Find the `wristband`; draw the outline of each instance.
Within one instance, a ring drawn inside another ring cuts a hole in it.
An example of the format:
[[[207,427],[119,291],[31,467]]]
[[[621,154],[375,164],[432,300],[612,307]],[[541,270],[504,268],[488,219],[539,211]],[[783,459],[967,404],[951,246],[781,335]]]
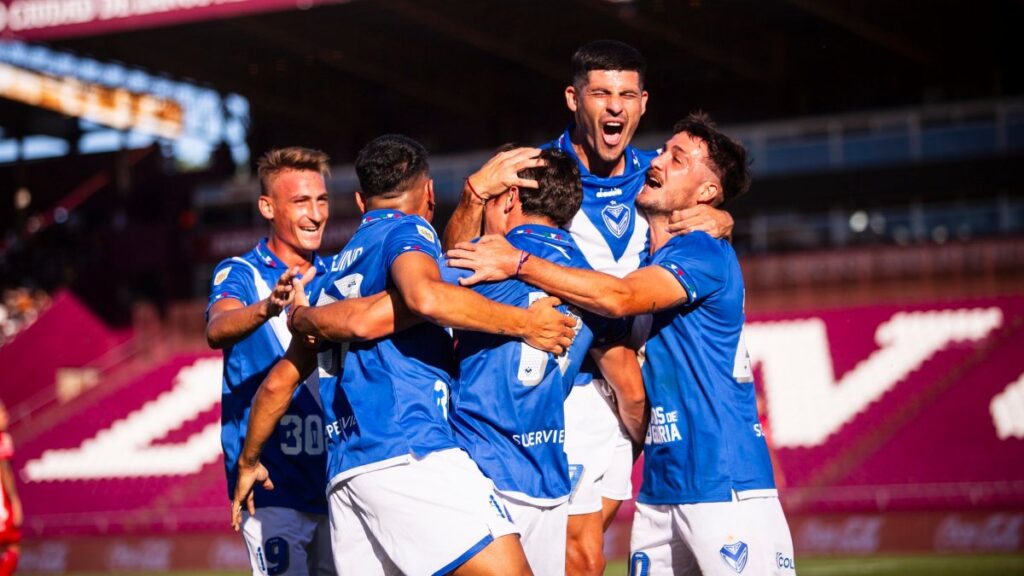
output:
[[[524,264],[529,260],[531,254],[523,250],[520,257],[514,276],[517,280]]]
[[[485,198],[476,191],[469,178],[467,177],[465,180],[467,186],[473,195],[480,201],[482,205],[487,203],[487,199]]]
[[[294,305],[289,308],[286,319],[286,326],[289,331],[295,333],[294,320],[294,316],[297,311],[301,308],[308,307],[303,305]]]

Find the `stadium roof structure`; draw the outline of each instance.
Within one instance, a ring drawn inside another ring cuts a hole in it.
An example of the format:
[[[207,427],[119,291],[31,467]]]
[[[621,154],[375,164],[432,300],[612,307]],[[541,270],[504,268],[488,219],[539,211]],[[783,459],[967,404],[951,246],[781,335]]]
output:
[[[893,3],[879,0],[837,3],[815,0],[728,2],[649,0],[601,0],[489,2],[471,1],[357,0],[337,3],[297,3],[304,8],[49,40],[51,47],[158,71],[250,99],[252,123],[250,145],[255,153],[272,145],[301,144],[323,148],[339,162],[349,161],[364,142],[381,133],[396,131],[414,135],[436,153],[489,148],[506,141],[537,142],[548,139],[568,122],[561,92],[568,83],[570,55],[578,45],[596,38],[617,38],[637,46],[649,59],[648,87],[653,95],[641,130],[661,132],[692,108],[708,110],[723,124],[1014,95],[1024,91],[1022,68],[1014,62],[1015,29],[1024,21],[1024,5],[1018,2]],[[6,103],[0,107],[0,124],[15,111]]]

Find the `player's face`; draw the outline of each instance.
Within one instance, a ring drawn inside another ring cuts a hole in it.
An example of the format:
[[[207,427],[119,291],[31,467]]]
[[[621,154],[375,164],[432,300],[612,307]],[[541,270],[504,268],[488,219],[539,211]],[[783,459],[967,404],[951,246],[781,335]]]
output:
[[[566,90],[567,105],[574,114],[577,128],[584,136],[584,144],[606,163],[617,163],[636,131],[640,118],[644,114],[648,95],[642,88],[639,73],[635,71],[595,70],[589,72],[586,84],[580,87],[569,86]]]
[[[637,197],[636,204],[651,214],[665,214],[697,204],[703,190],[708,183],[717,183],[717,178],[708,166],[709,158],[706,144],[700,139],[683,132],[674,135],[665,145],[661,153],[651,163],[645,185]]]
[[[328,217],[328,195],[322,175],[318,172],[312,171],[287,170],[272,177],[269,184],[269,200],[272,207],[271,225],[274,235],[282,242],[299,252],[309,252],[319,250],[325,225]]]

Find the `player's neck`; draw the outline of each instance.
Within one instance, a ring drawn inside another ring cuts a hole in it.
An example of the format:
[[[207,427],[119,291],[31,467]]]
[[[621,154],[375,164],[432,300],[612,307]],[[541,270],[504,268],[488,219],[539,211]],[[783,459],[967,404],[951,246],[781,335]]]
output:
[[[506,233],[520,226],[529,225],[543,226],[553,228],[559,228],[552,219],[543,216],[529,214],[531,215],[522,215],[510,217],[507,226]]]
[[[413,198],[411,194],[404,194],[396,198],[387,199],[381,198],[375,198],[367,202],[365,208],[366,212],[385,209],[399,211],[406,215],[418,215],[426,218],[426,215],[422,213],[422,204],[418,198]]]
[[[272,235],[267,242],[267,248],[289,269],[295,266],[305,269],[312,260],[313,254],[311,251],[301,251],[287,244],[277,237]]]
[[[621,155],[618,159],[612,162],[605,162],[596,151],[592,150],[584,144],[586,138],[577,132],[573,134],[572,143],[575,152],[580,161],[589,173],[595,176],[603,178],[621,175],[624,173],[625,165],[625,154]]]
[[[670,221],[670,214],[655,214],[647,213],[647,218],[649,229],[650,253],[654,253],[663,246],[671,239],[672,235],[668,230],[668,226]]]

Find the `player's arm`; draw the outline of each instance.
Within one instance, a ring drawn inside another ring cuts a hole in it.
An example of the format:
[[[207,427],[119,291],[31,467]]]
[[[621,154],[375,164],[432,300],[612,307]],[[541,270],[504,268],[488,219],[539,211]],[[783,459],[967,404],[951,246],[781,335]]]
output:
[[[307,378],[316,367],[316,351],[302,338],[294,338],[284,356],[271,369],[254,396],[250,412],[245,440],[238,462],[238,480],[232,504],[232,525],[236,531],[240,530],[242,506],[246,506],[250,514],[255,514],[253,487],[258,482],[266,489],[272,489],[273,485],[265,468],[260,463],[260,456],[264,446],[288,408],[295,391],[301,382]]]
[[[2,485],[7,495],[10,505],[12,522],[15,527],[20,527],[23,522],[23,513],[22,504],[17,490],[14,472],[9,460],[2,460],[0,463],[0,479],[2,479]]]
[[[574,333],[575,320],[554,308],[560,303],[556,298],[542,298],[526,309],[500,304],[484,297],[469,289],[446,283],[442,280],[437,263],[431,256],[421,252],[410,251],[397,256],[390,270],[392,279],[405,304],[411,312],[441,326],[522,338],[530,345],[539,349],[560,354],[571,344]]]
[[[443,234],[442,243],[445,248],[453,247],[456,243],[470,240],[482,234],[483,208],[488,199],[500,194],[513,185],[528,188],[538,188],[536,180],[519,178],[518,172],[525,169],[544,165],[544,161],[537,157],[541,150],[534,148],[519,148],[496,154],[466,180],[459,204],[450,218]]]
[[[412,313],[405,304],[402,298],[388,290],[367,297],[341,300],[330,304],[314,307],[296,305],[289,315],[289,327],[293,332],[318,338],[334,341],[369,340],[381,338],[422,322],[424,319]]]
[[[559,266],[543,259],[531,256],[509,244],[503,237],[492,235],[481,238],[477,243],[462,243],[448,253],[449,266],[473,269],[475,274],[461,282],[465,285],[486,281],[496,281],[514,276],[555,296],[595,313],[610,317],[625,317],[667,309],[683,304],[688,300],[687,293],[668,271],[658,265],[642,268],[621,279],[601,272]]]
[[[214,349],[226,348],[248,337],[268,320],[276,316],[292,302],[293,281],[299,274],[299,267],[293,267],[281,276],[268,297],[253,304],[247,306],[237,299],[229,297],[215,302],[209,310],[206,333],[208,345]]]
[[[646,434],[648,410],[645,391],[636,352],[625,344],[616,344],[611,346],[600,348],[592,348],[590,352],[601,372],[615,393],[619,418],[634,443],[642,446]]]
[[[668,232],[674,235],[683,235],[698,231],[702,231],[715,238],[724,238],[731,241],[734,224],[732,216],[727,212],[706,204],[699,204],[682,210],[673,211],[667,228]]]

